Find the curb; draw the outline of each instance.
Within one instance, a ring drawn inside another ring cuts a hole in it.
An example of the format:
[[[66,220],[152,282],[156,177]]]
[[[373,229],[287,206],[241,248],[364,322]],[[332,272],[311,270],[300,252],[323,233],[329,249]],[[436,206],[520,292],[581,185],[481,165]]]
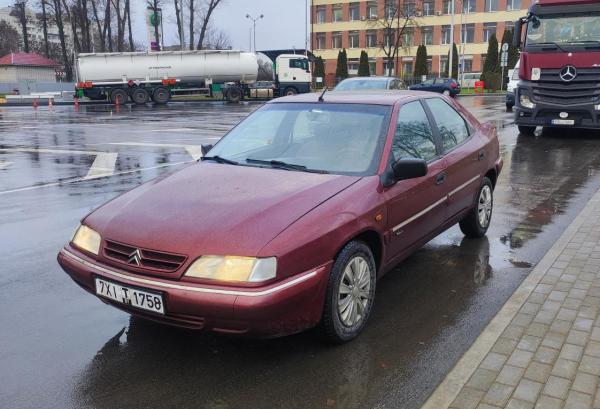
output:
[[[584,223],[587,216],[600,201],[600,190],[598,190],[550,249],[521,284],[462,357],[430,396],[421,409],[447,409],[452,403],[477,368],[535,288],[578,230]]]

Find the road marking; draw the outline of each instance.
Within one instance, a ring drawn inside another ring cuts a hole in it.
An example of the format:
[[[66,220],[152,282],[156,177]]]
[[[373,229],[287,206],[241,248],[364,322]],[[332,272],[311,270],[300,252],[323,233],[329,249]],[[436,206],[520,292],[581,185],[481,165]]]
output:
[[[0,161],[0,169],[5,169],[10,166],[10,165],[14,163],[13,162],[5,161]]]
[[[203,156],[201,151],[203,146],[199,145],[175,144],[152,143],[134,142],[120,142],[118,143],[109,143],[109,145],[132,146],[145,146],[150,147],[173,148],[180,148],[185,149],[188,153],[194,160],[198,160]]]
[[[0,148],[0,152],[14,152],[37,153],[60,154],[90,155],[95,156],[99,154],[105,153],[107,152],[91,151],[68,150],[56,149],[32,148]]]
[[[110,176],[114,174],[115,166],[118,155],[118,153],[98,153],[85,179],[91,179],[100,177],[105,176]]]
[[[150,132],[162,132],[160,133],[167,132],[186,132],[197,131],[197,129],[193,128],[167,128],[165,129],[154,129],[147,131]]]
[[[582,225],[588,222],[593,209],[600,201],[600,191],[598,191],[535,267],[513,294],[498,313],[490,322],[468,350],[460,359],[428,399],[421,409],[447,409],[455,399],[506,328],[511,322],[521,307],[574,236]]]

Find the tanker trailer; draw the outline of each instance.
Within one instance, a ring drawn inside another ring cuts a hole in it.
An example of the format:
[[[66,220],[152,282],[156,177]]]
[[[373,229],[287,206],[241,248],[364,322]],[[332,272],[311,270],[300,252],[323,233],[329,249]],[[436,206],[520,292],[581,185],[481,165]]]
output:
[[[144,104],[151,100],[159,104],[167,103],[173,94],[208,94],[212,96],[212,84],[222,85],[223,95],[228,101],[235,102],[251,94],[250,89],[265,88],[273,90],[273,96],[306,92],[310,91],[311,76],[306,57],[299,55],[279,55],[275,63],[263,54],[226,50],[204,50],[199,51],[130,52],[116,53],[101,53],[79,54],[76,60],[75,69],[77,81],[76,92],[78,97],[87,97],[94,100],[107,100],[116,104],[124,104],[130,100],[137,104]]]

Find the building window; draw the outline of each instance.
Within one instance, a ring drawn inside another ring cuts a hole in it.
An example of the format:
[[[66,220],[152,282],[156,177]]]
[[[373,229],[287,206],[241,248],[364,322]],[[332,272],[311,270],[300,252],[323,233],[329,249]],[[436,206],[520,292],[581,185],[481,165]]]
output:
[[[366,34],[366,47],[371,48],[377,47],[377,32],[374,30],[368,30]]]
[[[349,17],[350,21],[355,21],[360,20],[360,4],[358,3],[350,3],[349,8]]]
[[[413,62],[412,60],[410,61],[403,61],[403,67],[402,65],[403,71],[403,76],[408,76],[412,75],[413,71]]]
[[[507,0],[507,5],[506,10],[509,11],[516,10],[520,10],[521,8],[521,0]]]
[[[463,24],[462,35],[462,42],[465,43],[474,43],[475,25],[476,24],[465,24],[464,26]]]
[[[476,12],[476,0],[464,0],[463,3],[463,13],[465,14],[472,13]]]
[[[433,45],[433,27],[431,26],[426,26],[421,28],[421,44],[426,45]]]
[[[404,10],[405,16],[412,16],[416,15],[416,5],[414,2],[410,1],[411,2],[406,2],[404,5]]]
[[[484,11],[487,12],[493,12],[498,11],[498,6],[499,0],[485,0],[485,7]]]
[[[341,22],[343,18],[343,14],[342,5],[338,4],[333,6],[333,22]]]
[[[350,31],[349,34],[349,48],[359,48],[359,32],[357,31]]]
[[[435,10],[434,3],[433,1],[425,1],[423,4],[423,16],[431,16],[435,14]]]
[[[349,59],[348,62],[348,73],[351,75],[356,75],[358,74],[359,64],[359,60],[357,59]]]
[[[413,45],[413,42],[414,32],[412,28],[405,28],[405,29],[402,36],[403,38],[403,46],[405,47],[409,47]]]
[[[385,60],[384,63],[384,71],[383,75],[388,76],[394,76],[395,74],[394,66],[394,62],[392,61]]]
[[[508,30],[509,30],[514,32],[515,22],[513,21],[509,21],[505,22],[505,29]]]
[[[450,25],[443,25],[442,28],[441,32],[441,36],[442,44],[450,44],[451,42],[451,29]]]
[[[448,57],[446,56],[442,56],[440,59],[440,71],[439,75],[442,76],[446,76],[448,73]]]
[[[433,70],[433,59],[431,56],[427,58],[427,72],[431,74]]]
[[[342,37],[341,32],[333,32],[332,35],[332,48],[334,49],[338,49],[342,48]]]
[[[377,1],[369,1],[367,4],[367,17],[372,20],[378,18],[378,9],[377,11],[378,6]]]
[[[463,60],[462,65],[463,63],[462,71],[465,73],[469,73],[473,71],[473,63],[472,58],[467,59],[466,56]]]
[[[316,38],[316,48],[319,49],[326,49],[326,37],[325,33],[317,33]]]
[[[485,65],[486,57],[487,59],[487,54],[482,54],[481,57],[481,64],[482,70]]]
[[[369,59],[370,74],[372,75],[376,75],[376,60],[374,59]]]
[[[326,21],[326,6],[317,6],[317,12],[316,16],[317,24],[324,24]]]
[[[442,5],[442,13],[445,14],[451,14],[452,10],[452,0],[443,0]]]
[[[492,35],[492,34],[496,34],[497,28],[497,24],[495,23],[484,23],[483,34],[483,41],[485,42],[489,42],[489,40]]]
[[[397,5],[395,1],[393,0],[386,0],[385,5],[385,18],[389,20],[394,18],[396,17]]]

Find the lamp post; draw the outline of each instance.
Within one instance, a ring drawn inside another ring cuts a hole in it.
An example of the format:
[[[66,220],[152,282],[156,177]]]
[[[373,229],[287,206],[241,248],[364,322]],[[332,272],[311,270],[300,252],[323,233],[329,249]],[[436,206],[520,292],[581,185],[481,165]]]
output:
[[[450,9],[451,16],[450,39],[450,49],[448,63],[448,78],[452,78],[453,64],[453,60],[454,38],[454,28],[455,6],[455,0],[451,0],[451,11]]]
[[[264,16],[262,13],[259,17],[255,18],[253,17],[249,14],[247,14],[246,17],[247,18],[253,21],[253,27],[254,45],[254,52],[256,52],[256,22],[261,19],[265,17]]]

